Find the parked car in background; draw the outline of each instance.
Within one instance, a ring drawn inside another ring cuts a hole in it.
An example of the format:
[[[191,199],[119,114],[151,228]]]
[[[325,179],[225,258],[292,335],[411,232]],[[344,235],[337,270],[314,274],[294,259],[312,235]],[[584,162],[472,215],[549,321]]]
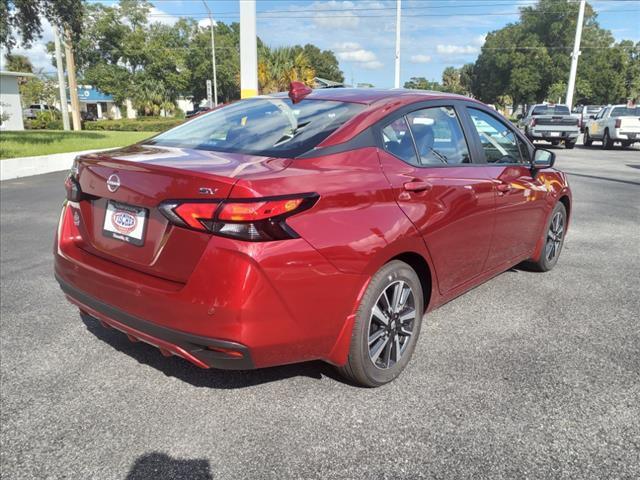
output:
[[[197,107],[194,109],[186,112],[185,114],[185,118],[191,118],[200,114],[205,113],[211,110],[212,109],[206,106],[202,106],[204,107]]]
[[[601,141],[603,149],[608,149],[613,147],[614,143],[618,142],[625,148],[630,146],[635,142],[640,142],[640,106],[635,105],[631,106],[621,104],[619,105],[611,105],[604,108],[592,119],[587,122],[584,135],[584,145],[588,146],[592,145],[593,141]]]
[[[542,104],[538,104],[530,107],[526,115],[521,119],[520,123],[527,137],[531,140],[543,140],[549,142],[553,145],[564,143],[565,148],[570,149],[574,148],[575,144],[580,133],[578,123],[578,119],[571,115],[569,108],[565,105]]]
[[[396,378],[409,362],[417,342],[424,314],[523,261],[538,271],[552,270],[559,258],[571,213],[571,194],[565,174],[553,168],[555,153],[536,148],[517,128],[484,104],[458,95],[422,91],[335,88],[314,90],[297,83],[289,92],[262,96],[226,105],[134,146],[77,157],[65,183],[67,198],[62,209],[54,247],[55,275],[68,299],[85,315],[160,349],[163,354],[179,356],[202,368],[248,369],[320,359],[335,365],[352,381],[365,386],[379,386]]]
[[[44,104],[32,104],[27,108],[23,109],[23,115],[25,119],[29,119],[31,120],[36,119],[38,113],[43,112],[49,111],[58,113],[58,111],[55,107]]]
[[[86,121],[97,121],[97,115],[93,112],[89,110],[85,111],[80,111],[81,120]]]
[[[574,108],[572,113],[579,120],[579,124],[580,132],[584,132],[586,124],[588,120],[592,119],[602,110],[603,106],[601,105],[581,105]]]

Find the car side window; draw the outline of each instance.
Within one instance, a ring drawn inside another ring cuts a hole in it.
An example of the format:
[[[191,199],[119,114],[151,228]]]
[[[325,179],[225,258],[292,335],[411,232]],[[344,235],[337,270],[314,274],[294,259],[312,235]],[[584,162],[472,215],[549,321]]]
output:
[[[388,125],[382,130],[383,142],[385,150],[398,157],[411,165],[418,166],[419,162],[417,158],[413,139],[406,120],[404,116],[397,119]]]
[[[480,110],[469,108],[469,113],[485,154],[487,163],[499,163],[522,164],[527,163],[527,156],[523,157],[522,151],[527,147],[519,139],[515,133],[505,124],[496,118]]]
[[[446,106],[422,109],[408,114],[407,119],[413,135],[421,165],[463,164],[471,162],[467,143],[454,108]]]

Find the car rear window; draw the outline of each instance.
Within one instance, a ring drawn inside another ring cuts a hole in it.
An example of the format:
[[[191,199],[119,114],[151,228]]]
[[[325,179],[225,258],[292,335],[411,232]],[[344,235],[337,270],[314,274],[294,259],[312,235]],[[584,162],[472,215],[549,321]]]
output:
[[[619,117],[636,116],[640,116],[640,107],[616,107],[612,109],[610,117]]]
[[[536,106],[533,110],[532,115],[536,116],[537,115],[569,115],[570,113],[569,108],[564,105],[542,105]]]
[[[364,105],[344,102],[306,99],[294,105],[289,98],[268,98],[262,97],[235,103],[196,118],[157,136],[146,143],[157,145],[278,157],[293,157],[303,154],[316,146],[340,126],[365,108]]]

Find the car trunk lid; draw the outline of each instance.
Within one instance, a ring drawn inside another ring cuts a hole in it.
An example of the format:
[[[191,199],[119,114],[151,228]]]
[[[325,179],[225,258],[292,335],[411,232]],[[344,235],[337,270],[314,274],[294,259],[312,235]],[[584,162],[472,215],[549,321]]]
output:
[[[209,234],[172,226],[157,208],[159,204],[168,200],[191,199],[198,201],[219,201],[227,198],[234,184],[240,179],[267,172],[277,172],[287,167],[287,160],[232,153],[225,153],[183,148],[136,145],[126,148],[82,156],[77,159],[78,181],[86,199],[79,203],[80,216],[78,220],[81,237],[78,245],[90,253],[140,271],[177,282],[186,282],[211,238]],[[142,237],[138,241],[135,235]]]

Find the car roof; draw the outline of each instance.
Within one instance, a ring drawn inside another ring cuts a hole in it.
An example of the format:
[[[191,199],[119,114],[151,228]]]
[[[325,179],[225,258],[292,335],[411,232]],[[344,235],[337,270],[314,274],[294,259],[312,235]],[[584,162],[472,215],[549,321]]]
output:
[[[415,97],[416,100],[422,99],[427,100],[431,98],[447,98],[464,99],[469,100],[469,98],[460,95],[442,92],[410,89],[388,89],[366,88],[329,88],[327,89],[315,89],[310,93],[304,97],[305,99],[348,102],[353,103],[359,103],[369,105],[382,100],[388,100],[395,99],[399,97]],[[266,96],[273,98],[278,98],[287,97],[287,91]]]

